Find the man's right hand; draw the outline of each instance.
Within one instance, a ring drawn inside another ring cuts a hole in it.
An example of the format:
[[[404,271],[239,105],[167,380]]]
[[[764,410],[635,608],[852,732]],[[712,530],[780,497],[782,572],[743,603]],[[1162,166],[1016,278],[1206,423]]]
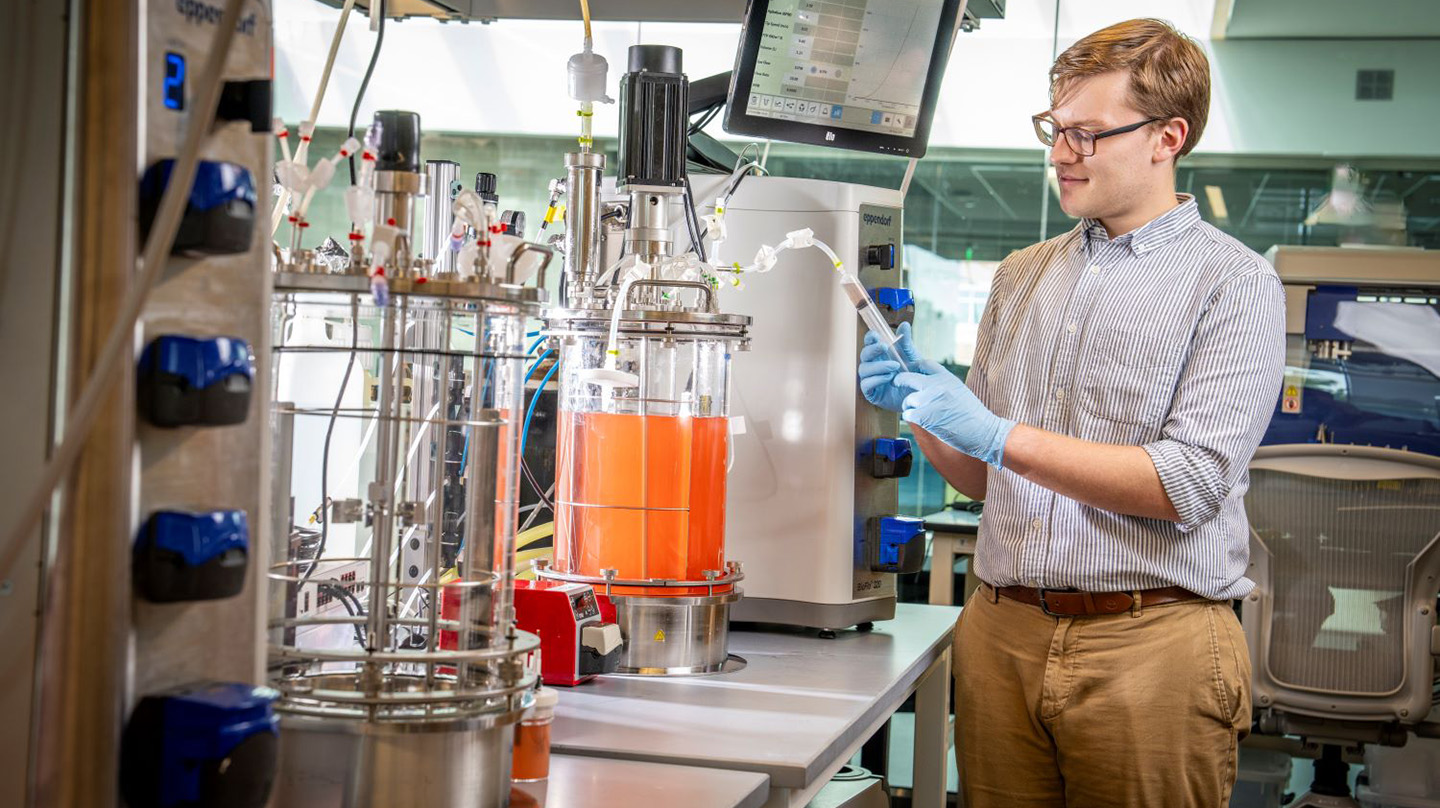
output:
[[[913,392],[913,388],[894,384],[896,375],[907,370],[892,358],[880,338],[871,331],[865,336],[858,369],[860,387],[867,400],[879,407],[896,412],[901,412],[906,396]],[[902,323],[897,330],[896,347],[914,372],[926,375],[945,371],[942,367],[926,359],[916,350],[911,335],[910,323]]]

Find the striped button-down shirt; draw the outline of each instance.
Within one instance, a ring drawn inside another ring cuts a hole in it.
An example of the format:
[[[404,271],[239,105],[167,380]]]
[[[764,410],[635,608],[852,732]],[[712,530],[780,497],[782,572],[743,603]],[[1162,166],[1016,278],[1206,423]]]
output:
[[[976,573],[989,583],[1103,592],[1178,586],[1213,599],[1232,599],[1248,594],[1248,525],[1242,499],[1248,487],[1247,467],[1273,412],[1282,380],[1285,354],[1283,289],[1273,268],[1251,249],[1202,221],[1193,198],[1182,195],[1178,206],[1131,233],[1111,240],[1100,222],[1085,219],[1071,232],[1010,255],[999,267],[981,326],[968,385],[995,414],[1043,429],[1091,441],[1143,447],[1180,518],[1180,523],[1124,515],[1081,504],[1003,469],[990,469],[976,560]]]

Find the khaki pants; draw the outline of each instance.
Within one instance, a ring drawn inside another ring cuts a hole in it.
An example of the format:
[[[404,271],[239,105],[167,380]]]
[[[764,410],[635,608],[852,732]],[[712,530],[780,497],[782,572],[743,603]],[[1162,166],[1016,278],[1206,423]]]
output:
[[[956,751],[966,808],[1083,808],[1121,806],[1176,808],[1227,808],[1236,773],[1238,741],[1248,732],[1251,718],[1249,656],[1239,624],[1228,604],[1199,601],[1142,608],[1139,616],[1048,617],[1040,608],[994,596],[984,585],[970,598],[957,625],[954,639]]]

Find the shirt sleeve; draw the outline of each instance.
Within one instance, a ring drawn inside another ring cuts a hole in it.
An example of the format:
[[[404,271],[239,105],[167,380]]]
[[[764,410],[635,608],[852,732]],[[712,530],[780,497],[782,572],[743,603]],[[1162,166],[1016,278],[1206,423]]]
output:
[[[1180,530],[1189,531],[1214,518],[1244,474],[1272,416],[1283,379],[1285,356],[1285,294],[1278,278],[1268,269],[1230,279],[1217,290],[1201,317],[1191,343],[1191,350],[1159,439],[1143,447],[1150,456],[1165,491],[1180,518]]]

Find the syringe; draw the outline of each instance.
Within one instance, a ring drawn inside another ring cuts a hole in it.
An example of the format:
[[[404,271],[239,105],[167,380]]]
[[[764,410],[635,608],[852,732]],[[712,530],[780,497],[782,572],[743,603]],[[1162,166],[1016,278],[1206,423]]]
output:
[[[865,325],[880,338],[892,358],[906,370],[914,370],[896,347],[898,338],[876,307],[867,290],[855,277],[847,273],[842,276],[841,287],[856,309]]]

